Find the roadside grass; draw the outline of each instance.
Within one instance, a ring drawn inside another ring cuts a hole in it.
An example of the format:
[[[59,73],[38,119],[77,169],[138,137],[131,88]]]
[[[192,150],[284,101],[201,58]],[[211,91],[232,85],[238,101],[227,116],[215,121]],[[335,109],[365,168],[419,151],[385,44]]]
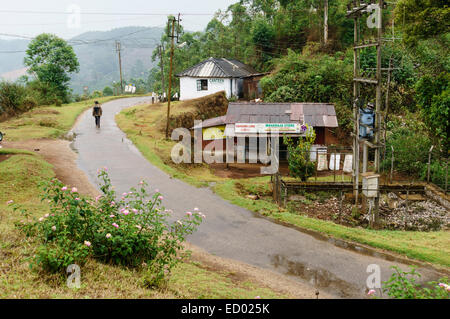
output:
[[[7,133],[6,138],[11,141],[16,141],[32,139],[47,138],[61,138],[65,133],[71,129],[79,115],[94,104],[94,101],[99,101],[99,103],[105,103],[109,101],[123,97],[124,96],[112,96],[110,97],[104,97],[78,102],[67,104],[60,106],[41,106],[33,109],[16,117],[11,118],[3,122],[0,122],[0,131]]]
[[[253,200],[243,197],[239,193],[236,187],[236,181],[231,180],[226,182],[215,185],[214,190],[218,195],[234,204],[277,220],[291,224],[304,229],[316,231],[325,234],[338,238],[351,241],[394,252],[405,255],[409,258],[416,259],[442,266],[450,267],[450,235],[448,231],[428,232],[396,231],[384,230],[375,230],[360,228],[354,228],[341,225],[329,221],[325,221],[298,214],[291,213],[284,209],[280,208],[271,200],[262,198],[258,200]],[[259,182],[258,179],[249,179],[245,185],[255,185]],[[240,180],[237,182],[241,183],[244,181]]]
[[[167,104],[159,103],[152,105],[142,105],[129,108],[116,115],[116,121],[121,130],[126,133],[128,137],[145,157],[154,165],[174,177],[185,181],[193,185],[200,187],[204,187],[208,186],[210,182],[218,182],[223,180],[212,173],[207,165],[203,164],[186,165],[182,164],[173,164],[171,157],[171,151],[173,147],[178,142],[170,140],[166,140],[164,131],[166,123]],[[174,102],[171,106],[171,114],[174,115],[194,110],[193,106],[182,102]]]
[[[237,205],[280,221],[288,223],[304,229],[315,231],[341,239],[348,240],[405,255],[410,258],[448,267],[450,266],[450,235],[448,231],[426,232],[375,230],[360,228],[353,228],[297,214],[292,213],[276,205],[269,196],[265,196],[270,190],[270,177],[259,177],[244,179],[221,178],[214,175],[206,165],[200,164],[186,166],[182,165],[175,165],[170,159],[170,151],[175,142],[165,140],[161,129],[165,123],[166,105],[159,104],[133,107],[125,110],[116,116],[117,125],[126,133],[129,138],[149,161],[172,176],[194,185],[201,187],[207,186],[214,182],[213,190],[220,196],[233,204]],[[317,181],[330,182],[334,180],[333,176],[317,177]],[[186,112],[184,108],[174,105],[173,113]],[[260,200],[246,198],[247,193],[260,195]],[[336,175],[336,181],[342,181],[342,175]],[[351,177],[344,175],[344,181],[351,181]],[[311,177],[309,181],[314,181],[316,177]]]
[[[15,224],[23,219],[19,212],[15,212],[5,204],[11,200],[29,210],[36,218],[50,211],[46,202],[40,202],[40,190],[37,186],[39,182],[50,179],[55,176],[51,165],[32,153],[19,150],[1,149],[0,155],[13,155],[0,163],[0,298],[146,298],[248,298],[252,299],[258,296],[265,298],[285,298],[289,297],[253,283],[233,281],[225,271],[205,270],[200,263],[187,260],[181,263],[175,268],[167,286],[162,289],[149,289],[141,286],[141,279],[144,275],[143,271],[103,264],[91,259],[87,263],[81,270],[81,287],[77,289],[71,289],[66,286],[66,279],[59,275],[51,275],[43,273],[36,269],[30,269],[29,264],[38,244],[33,238],[27,238],[16,229]]]

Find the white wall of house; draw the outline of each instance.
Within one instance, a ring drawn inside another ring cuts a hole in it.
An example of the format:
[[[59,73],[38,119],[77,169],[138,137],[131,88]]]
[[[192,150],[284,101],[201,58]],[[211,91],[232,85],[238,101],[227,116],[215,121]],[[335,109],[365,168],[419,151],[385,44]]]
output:
[[[202,78],[184,77],[180,77],[180,100],[186,100],[198,98],[218,92],[225,91],[228,98],[232,96],[237,95],[238,89],[237,79],[227,78]],[[208,80],[208,90],[204,90],[198,91],[197,86],[197,80]]]

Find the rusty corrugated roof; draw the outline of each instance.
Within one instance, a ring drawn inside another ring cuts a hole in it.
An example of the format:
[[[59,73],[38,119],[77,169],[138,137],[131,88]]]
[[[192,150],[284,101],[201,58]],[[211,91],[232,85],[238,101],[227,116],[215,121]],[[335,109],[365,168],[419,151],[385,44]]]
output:
[[[211,118],[203,121],[202,124],[202,128],[212,127],[221,125],[225,125],[226,116],[221,116],[219,117]],[[198,126],[194,126],[193,129],[200,127]]]
[[[325,103],[229,103],[228,111],[226,117],[226,124],[241,123],[287,123],[296,122],[305,123],[317,127],[338,127],[337,118],[333,104]]]

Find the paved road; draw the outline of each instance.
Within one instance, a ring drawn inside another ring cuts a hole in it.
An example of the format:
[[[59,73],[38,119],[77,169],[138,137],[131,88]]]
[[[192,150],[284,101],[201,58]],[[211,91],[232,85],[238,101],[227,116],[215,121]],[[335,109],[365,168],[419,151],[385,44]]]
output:
[[[103,104],[102,129],[96,129],[90,112],[86,112],[81,118],[74,130],[77,136],[73,144],[74,149],[79,153],[78,164],[96,185],[96,170],[104,166],[108,167],[113,183],[120,194],[144,179],[154,188],[158,188],[164,196],[163,204],[174,211],[177,216],[182,216],[186,212],[198,206],[207,217],[196,233],[189,237],[189,241],[212,254],[237,260],[286,274],[300,281],[309,283],[338,297],[364,297],[366,289],[367,265],[378,264],[381,268],[382,280],[386,280],[390,275],[389,267],[395,264],[380,257],[369,256],[335,246],[332,242],[318,239],[294,229],[277,224],[264,219],[245,209],[233,205],[214,194],[211,190],[206,188],[200,189],[172,178],[148,162],[125,136],[115,123],[114,116],[123,109],[149,100],[141,97],[118,100]],[[433,271],[426,269],[420,269],[425,279],[438,279]],[[396,264],[404,269],[409,269],[406,265]]]

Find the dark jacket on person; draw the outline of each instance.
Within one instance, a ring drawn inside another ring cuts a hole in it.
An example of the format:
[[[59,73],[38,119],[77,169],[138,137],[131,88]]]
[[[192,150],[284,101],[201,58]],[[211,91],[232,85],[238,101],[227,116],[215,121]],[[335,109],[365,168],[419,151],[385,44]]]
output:
[[[96,116],[102,116],[102,109],[99,105],[95,105],[97,106],[94,106],[93,110],[93,114],[91,115]]]

